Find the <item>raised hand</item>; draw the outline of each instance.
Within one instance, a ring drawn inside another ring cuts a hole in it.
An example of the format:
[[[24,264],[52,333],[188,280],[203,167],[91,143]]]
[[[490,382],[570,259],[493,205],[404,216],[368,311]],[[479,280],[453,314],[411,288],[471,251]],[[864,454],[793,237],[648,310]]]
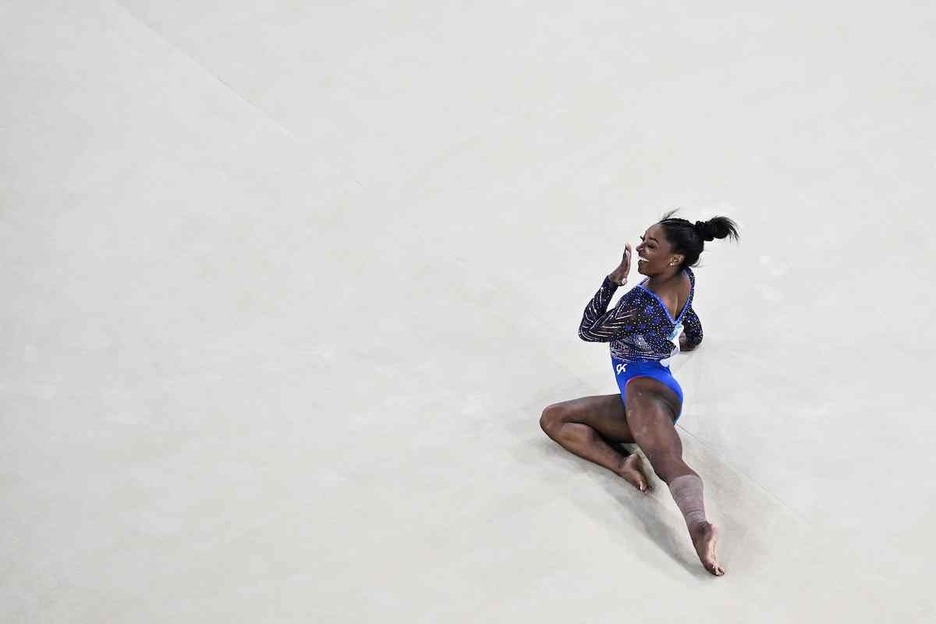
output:
[[[624,253],[621,262],[608,277],[614,282],[620,285],[626,284],[628,275],[630,270],[632,250],[630,243],[626,243]]]

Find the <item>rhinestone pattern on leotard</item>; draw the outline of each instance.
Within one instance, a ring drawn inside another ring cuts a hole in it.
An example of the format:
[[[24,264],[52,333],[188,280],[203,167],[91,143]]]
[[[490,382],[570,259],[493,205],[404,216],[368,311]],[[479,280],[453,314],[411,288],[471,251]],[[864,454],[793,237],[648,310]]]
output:
[[[619,286],[606,277],[601,287],[586,307],[579,328],[579,335],[583,340],[593,342],[610,342],[611,355],[625,361],[646,360],[662,361],[679,351],[679,334],[685,332],[687,342],[694,347],[702,341],[703,334],[700,321],[692,306],[695,282],[694,272],[687,268],[686,272],[690,279],[690,294],[678,319],[673,319],[660,298],[641,283],[624,294],[615,307],[609,311],[608,305]]]

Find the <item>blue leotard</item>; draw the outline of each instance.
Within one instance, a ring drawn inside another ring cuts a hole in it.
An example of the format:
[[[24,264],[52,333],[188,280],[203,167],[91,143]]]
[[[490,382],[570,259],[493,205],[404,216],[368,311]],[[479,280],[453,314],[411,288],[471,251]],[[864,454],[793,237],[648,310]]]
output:
[[[703,335],[701,324],[692,306],[695,282],[694,272],[687,268],[686,272],[690,280],[689,297],[675,320],[660,297],[644,285],[646,280],[625,293],[613,309],[606,310],[618,286],[606,276],[601,287],[586,307],[579,329],[579,335],[583,340],[595,342],[609,342],[612,362],[620,391],[624,398],[627,383],[635,377],[649,377],[659,381],[676,393],[681,407],[683,399],[682,389],[670,372],[669,363],[672,356],[679,352],[679,336],[685,332],[687,343],[694,347],[700,343]]]

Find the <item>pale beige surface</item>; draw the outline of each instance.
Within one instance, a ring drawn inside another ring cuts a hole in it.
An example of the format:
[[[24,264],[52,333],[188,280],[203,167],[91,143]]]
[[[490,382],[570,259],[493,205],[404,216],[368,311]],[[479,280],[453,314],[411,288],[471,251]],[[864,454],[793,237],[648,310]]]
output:
[[[0,622],[830,622],[932,622],[936,515],[933,310],[934,78],[933,8],[905,1],[872,8],[795,2],[766,11],[744,3],[512,3],[398,2],[22,1],[0,3]],[[705,345],[674,364],[688,400],[680,426],[688,460],[705,478],[710,515],[720,526],[727,577],[712,580],[699,568],[665,487],[648,499],[549,442],[536,426],[540,410],[552,401],[615,390],[605,347],[576,340],[580,312],[629,239],[675,205],[693,220],[724,212],[743,224],[743,244],[714,243],[697,272]]]

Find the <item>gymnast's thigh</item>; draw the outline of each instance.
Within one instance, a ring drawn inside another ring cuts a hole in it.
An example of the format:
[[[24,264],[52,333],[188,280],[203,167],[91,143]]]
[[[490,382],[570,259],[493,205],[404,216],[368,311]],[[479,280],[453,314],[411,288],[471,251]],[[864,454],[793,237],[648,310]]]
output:
[[[544,412],[544,416],[549,415],[560,420],[564,423],[575,423],[587,425],[592,428],[608,441],[633,443],[634,439],[628,424],[624,400],[620,393],[615,394],[584,397],[563,402],[549,406]]]

